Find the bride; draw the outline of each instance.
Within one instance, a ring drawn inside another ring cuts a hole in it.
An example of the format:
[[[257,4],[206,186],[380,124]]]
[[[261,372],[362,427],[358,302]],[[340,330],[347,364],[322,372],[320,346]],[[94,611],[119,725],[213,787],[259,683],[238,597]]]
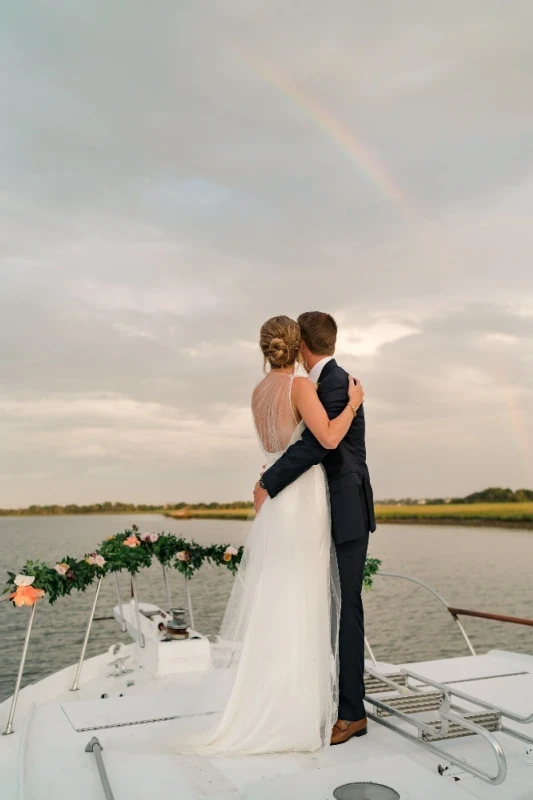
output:
[[[329,743],[337,711],[338,689],[337,648],[340,600],[337,567],[331,537],[329,504],[323,467],[315,465],[276,497],[265,501],[253,524],[223,620],[217,644],[213,645],[209,674],[222,667],[230,678],[228,695],[222,709],[206,732],[183,734],[175,745],[176,752],[212,756],[314,751]],[[298,323],[283,315],[266,320],[260,331],[260,345],[268,372],[252,393],[252,409],[255,425],[268,467],[300,436],[305,424],[324,447],[333,449],[343,439],[362,400],[362,389],[350,378],[348,403],[338,418],[330,420],[300,362],[300,333]]]

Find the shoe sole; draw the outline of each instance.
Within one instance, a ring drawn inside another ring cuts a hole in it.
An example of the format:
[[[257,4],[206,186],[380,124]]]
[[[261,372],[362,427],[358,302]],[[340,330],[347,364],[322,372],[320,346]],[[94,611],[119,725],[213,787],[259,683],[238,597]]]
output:
[[[365,727],[365,728],[359,731],[352,734],[345,739],[342,740],[334,743],[330,742],[331,746],[336,746],[345,743],[351,739],[352,738],[357,738],[363,736],[367,734],[367,727]]]

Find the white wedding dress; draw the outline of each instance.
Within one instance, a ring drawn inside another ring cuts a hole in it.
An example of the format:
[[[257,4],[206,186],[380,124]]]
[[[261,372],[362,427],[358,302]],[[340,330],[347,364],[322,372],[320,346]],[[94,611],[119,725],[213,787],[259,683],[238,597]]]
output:
[[[207,727],[204,731],[181,730],[179,739],[173,743],[175,752],[209,756],[223,756],[268,753],[314,751],[329,743],[332,727],[336,719],[338,695],[338,663],[337,652],[340,594],[335,555],[331,539],[329,504],[324,469],[315,465],[272,500],[268,498],[254,521],[226,610],[217,643],[213,644],[209,678],[229,687],[221,712],[203,720]],[[297,423],[291,404],[292,375],[271,371],[255,390],[252,405],[255,423],[267,465],[271,465],[302,433],[304,423]]]

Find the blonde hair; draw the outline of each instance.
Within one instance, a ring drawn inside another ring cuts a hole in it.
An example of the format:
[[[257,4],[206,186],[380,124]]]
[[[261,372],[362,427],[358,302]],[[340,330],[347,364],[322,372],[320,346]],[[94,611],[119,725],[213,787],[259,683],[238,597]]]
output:
[[[274,369],[282,368],[293,364],[298,357],[300,346],[300,328],[296,321],[284,315],[269,318],[262,326],[260,330],[260,347],[264,357],[264,366],[265,372],[267,363]]]

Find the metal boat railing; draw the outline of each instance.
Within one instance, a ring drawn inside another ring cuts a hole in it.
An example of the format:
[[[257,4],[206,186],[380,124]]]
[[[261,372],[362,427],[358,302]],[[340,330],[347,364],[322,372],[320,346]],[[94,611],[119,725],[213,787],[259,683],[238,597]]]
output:
[[[533,739],[525,733],[503,724],[504,718],[523,725],[533,722],[533,714],[520,715],[466,693],[450,685],[435,681],[408,669],[401,669],[398,674],[384,675],[367,667],[365,684],[367,688],[366,702],[375,708],[375,712],[366,712],[371,719],[448,761],[463,770],[492,785],[499,785],[504,781],[507,773],[507,763],[503,749],[493,734],[499,732],[525,743],[531,748]],[[467,735],[478,735],[489,745],[496,761],[496,772],[491,773],[440,747],[438,741],[460,737]],[[437,721],[430,721],[417,715],[437,712]],[[454,699],[465,701],[474,711],[466,709],[455,703]],[[411,733],[409,727],[414,727],[417,733]],[[416,681],[416,685],[409,682]]]
[[[375,574],[382,577],[405,580],[423,588],[433,595],[448,611],[456,623],[472,655],[477,655],[473,645],[458,617],[467,616],[531,626],[533,626],[533,620],[462,609],[450,606],[441,594],[423,581],[413,577],[396,573],[379,571]],[[22,678],[37,604],[34,604],[31,609],[11,706],[4,735],[13,734],[13,722],[21,685]],[[71,691],[78,691],[80,678],[92,625],[95,619],[95,612],[102,581],[99,577],[79,658]],[[140,613],[135,578],[131,575],[132,597],[134,602],[138,644],[142,649],[145,645],[144,638],[141,629]],[[125,633],[126,625],[121,600],[117,572],[113,573],[121,621],[121,628]],[[189,584],[189,580],[185,579],[190,625],[194,628],[193,608]],[[171,605],[171,598],[166,571],[163,565],[163,576],[168,600]],[[365,637],[365,643],[375,667],[377,662],[369,642]]]
[[[409,576],[404,575],[397,573],[391,573],[382,571],[379,571],[375,574],[378,576],[405,580],[420,586],[429,592],[450,612],[450,607],[449,605],[442,595],[422,580]],[[452,615],[472,655],[476,655],[475,650],[464,628],[459,620],[457,615]]]
[[[492,785],[499,785],[505,780],[507,773],[507,763],[503,749],[492,733],[499,732],[525,743],[530,749],[533,744],[533,739],[525,733],[503,724],[504,718],[524,726],[533,722],[533,713],[521,715],[479,699],[447,684],[437,682],[407,669],[402,669],[395,675],[384,675],[371,668],[366,667],[367,683],[366,702],[375,708],[375,712],[367,711],[369,718],[423,747],[464,771]],[[471,654],[477,656],[473,645],[458,617],[466,616],[528,626],[533,626],[533,620],[523,618],[471,610],[450,606],[443,596],[425,582],[410,576],[379,571],[376,576],[404,580],[423,588],[435,597],[446,609],[456,623]],[[437,744],[438,740],[476,734],[489,745],[496,762],[496,771],[491,773],[454,755]],[[430,711],[437,712],[439,719],[435,722],[429,722],[416,716]],[[454,697],[476,708],[476,713],[469,712],[452,702]],[[366,638],[365,642],[375,666],[376,660]],[[410,679],[417,681],[417,685],[409,685]],[[416,732],[412,733],[409,729],[414,727]]]
[[[505,615],[501,615],[487,612],[483,612],[458,608],[452,607],[448,607],[448,610],[453,617],[462,616],[467,616],[484,619],[509,623],[528,626],[533,626],[533,620],[529,619]]]
[[[26,661],[31,633],[38,603],[34,603],[31,608],[21,657],[7,722],[3,735],[8,735],[14,733],[13,723],[21,686],[22,678]],[[103,578],[99,577],[97,584],[94,599],[90,610],[89,617],[83,641],[79,660],[77,664],[74,679],[70,691],[78,691],[80,678],[92,625],[95,620],[95,613]],[[145,644],[141,629],[140,616],[135,578],[131,575],[132,595],[134,601],[137,629],[137,640],[140,647],[144,648]],[[121,600],[117,572],[113,573],[120,615],[122,632],[126,632],[126,624]],[[167,596],[171,603],[171,599],[166,572],[163,566],[163,572]],[[186,580],[187,596],[189,607],[192,613],[192,605],[188,579]]]
[[[423,588],[430,593],[444,606],[455,622],[461,633],[463,638],[466,643],[471,654],[475,656],[476,652],[474,647],[459,618],[461,616],[483,619],[533,627],[533,619],[491,613],[466,609],[450,606],[444,597],[426,582],[416,578],[398,573],[385,572],[381,570],[377,572],[375,577],[380,577],[404,580],[410,582]],[[375,665],[376,662],[369,644],[365,639],[368,650]]]

